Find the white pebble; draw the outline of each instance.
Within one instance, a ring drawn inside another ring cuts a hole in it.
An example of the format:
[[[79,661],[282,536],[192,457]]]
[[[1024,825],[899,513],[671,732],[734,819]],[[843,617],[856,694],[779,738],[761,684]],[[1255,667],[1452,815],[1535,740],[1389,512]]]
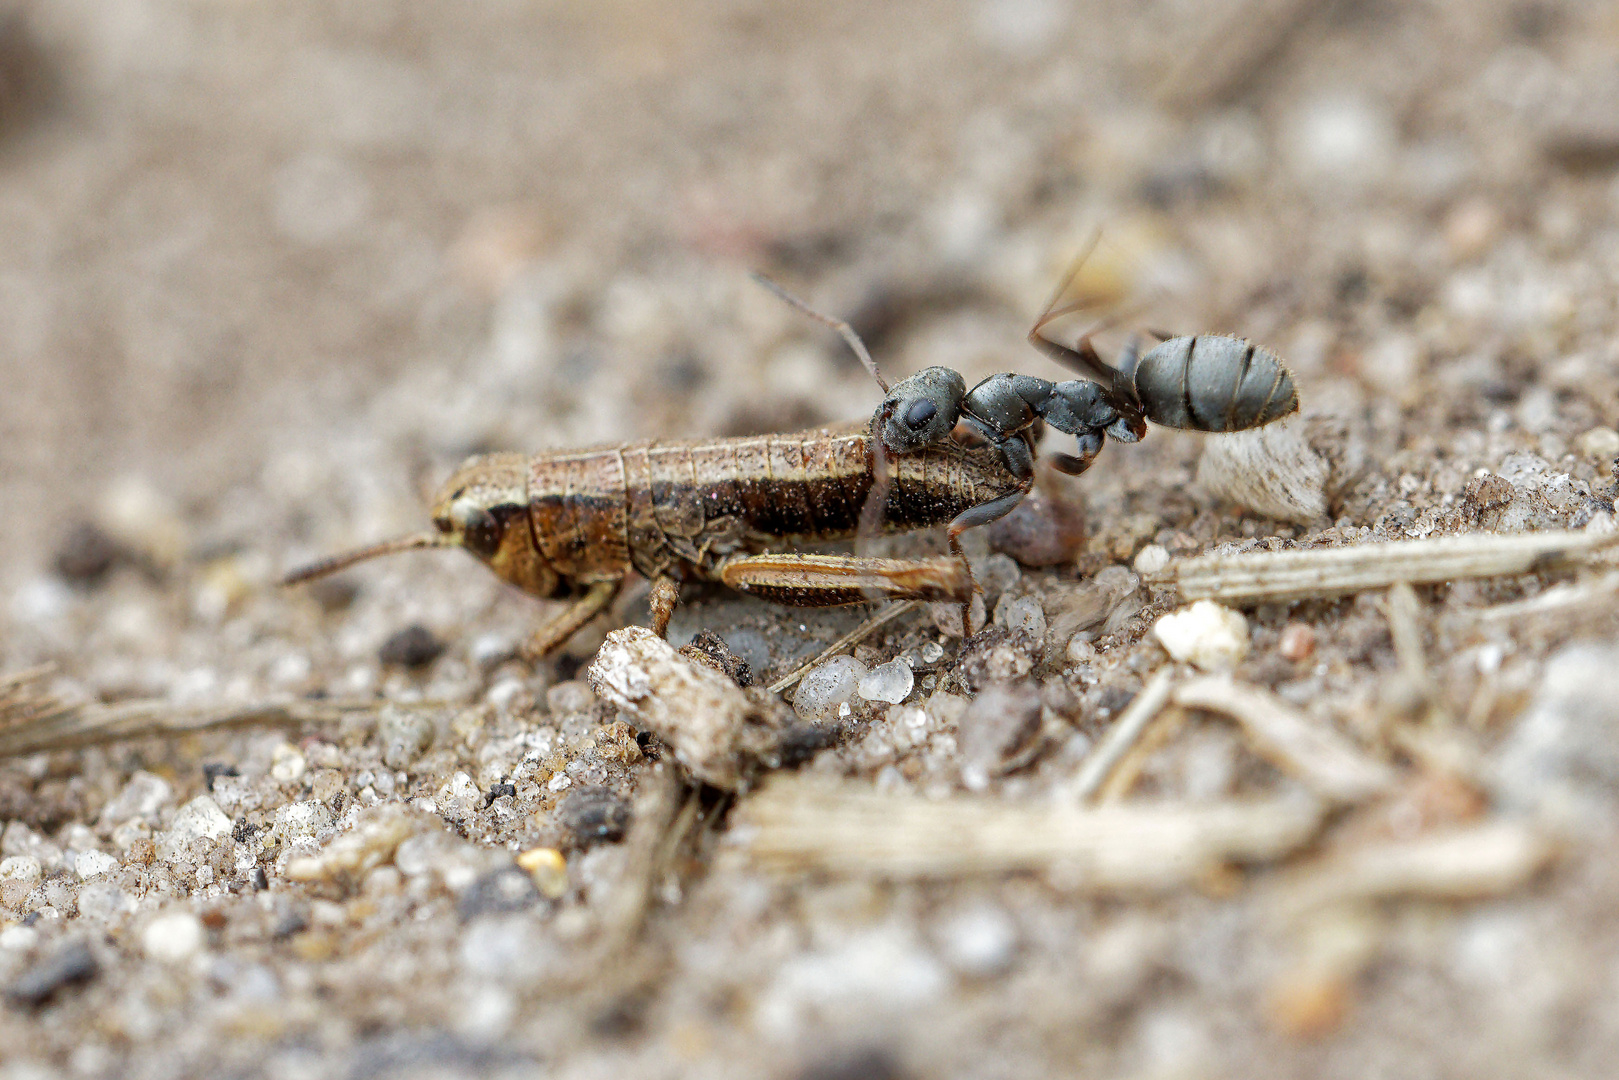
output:
[[[171,786],[162,778],[147,772],[139,771],[134,773],[121,791],[103,810],[101,817],[102,822],[109,825],[116,825],[138,818],[148,818],[171,799],[173,794]]]
[[[150,959],[162,962],[173,963],[184,961],[200,951],[204,942],[204,929],[199,919],[190,912],[175,911],[157,916],[143,930],[141,938],[143,952]]]
[[[899,659],[879,665],[857,682],[858,694],[865,700],[896,704],[904,701],[914,687],[914,674],[909,666]]]
[[[858,682],[868,674],[868,668],[850,655],[834,656],[812,669],[800,682],[793,695],[792,704],[799,718],[808,723],[825,724],[847,714],[850,701],[855,695]]]
[[[1157,544],[1149,544],[1142,548],[1133,561],[1133,568],[1138,574],[1147,575],[1154,574],[1164,569],[1169,561],[1169,554],[1166,548]]]
[[[306,759],[296,748],[285,742],[275,748],[272,754],[271,778],[280,783],[291,783],[301,778],[306,770]]]
[[[1239,613],[1208,600],[1199,600],[1188,608],[1161,617],[1154,627],[1154,633],[1170,656],[1178,661],[1188,662],[1208,672],[1233,669],[1246,655],[1250,646],[1246,619]]]
[[[937,929],[936,936],[946,963],[959,973],[973,977],[984,977],[994,975],[1006,969],[1014,958],[1018,942],[1017,928],[1005,911],[993,906],[984,906],[964,910],[946,919]]]
[[[75,859],[74,867],[80,878],[87,880],[109,872],[119,865],[117,858],[94,849],[78,853]]]
[[[1038,641],[1044,638],[1047,627],[1047,620],[1042,606],[1035,598],[1027,596],[1012,598],[1004,594],[996,605],[994,620],[997,624],[1014,633],[1028,634]]]
[[[175,815],[169,831],[171,840],[184,843],[197,839],[218,839],[229,834],[232,828],[232,821],[209,795],[202,795],[185,804]]]
[[[28,856],[11,856],[0,861],[0,881],[17,881],[31,887],[38,884],[42,878],[42,866],[38,859]]]
[[[1610,427],[1597,427],[1584,432],[1578,439],[1576,444],[1580,452],[1585,456],[1606,461],[1619,455],[1619,433]]]

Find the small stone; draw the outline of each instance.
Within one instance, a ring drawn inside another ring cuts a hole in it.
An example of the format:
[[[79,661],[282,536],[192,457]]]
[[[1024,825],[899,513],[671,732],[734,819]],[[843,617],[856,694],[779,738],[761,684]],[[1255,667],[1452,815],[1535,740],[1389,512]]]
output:
[[[1610,427],[1595,427],[1579,436],[1576,445],[1582,455],[1604,461],[1608,461],[1619,456],[1619,432]]]
[[[377,736],[382,749],[383,763],[391,770],[403,770],[413,763],[432,743],[436,734],[436,728],[431,717],[420,709],[389,706],[383,709],[378,721]]]
[[[1313,628],[1304,623],[1289,623],[1282,631],[1278,644],[1278,653],[1286,660],[1296,663],[1307,659],[1313,655],[1316,645],[1316,635]]]
[[[1239,613],[1208,600],[1199,600],[1188,608],[1161,617],[1154,626],[1153,632],[1170,656],[1178,661],[1188,662],[1206,671],[1220,671],[1232,669],[1246,656],[1250,644],[1246,619]]]
[[[856,695],[858,681],[867,675],[868,667],[851,656],[844,655],[832,657],[814,668],[804,676],[795,690],[792,703],[798,717],[806,723],[819,725],[834,723],[847,713],[847,707]]]
[[[0,861],[0,883],[16,882],[30,889],[37,885],[42,879],[42,866],[38,859],[30,856],[10,856]]]
[[[115,857],[97,850],[89,850],[78,853],[74,862],[75,871],[81,879],[88,880],[109,872],[117,868],[119,863]]]
[[[957,972],[968,977],[989,977],[1005,971],[1014,959],[1018,943],[1017,927],[1009,915],[999,907],[983,906],[960,911],[943,921],[937,928],[935,936],[946,963]]]
[[[630,806],[626,801],[602,787],[582,787],[568,795],[562,802],[559,813],[562,823],[569,833],[575,845],[581,848],[588,848],[601,843],[615,843],[622,840],[630,819]]]
[[[1166,548],[1158,544],[1149,544],[1142,548],[1133,561],[1132,566],[1136,573],[1143,575],[1149,575],[1161,572],[1169,563],[1169,554]]]
[[[547,708],[553,716],[560,716],[587,710],[596,700],[596,695],[586,682],[578,680],[567,680],[551,686],[546,693]]]
[[[457,913],[463,923],[483,915],[521,911],[534,905],[541,898],[537,887],[530,874],[515,866],[509,865],[494,870],[477,878],[463,892],[457,902]]]
[[[566,894],[569,885],[566,860],[560,851],[554,848],[534,848],[523,852],[516,859],[517,865],[530,874],[532,881],[541,894],[549,899],[558,899]]]
[[[272,751],[271,778],[280,783],[289,784],[298,781],[305,773],[307,766],[305,756],[289,743],[281,743]]]
[[[864,700],[894,704],[903,702],[913,689],[915,680],[911,668],[901,660],[893,660],[875,667],[857,682],[857,692]]]
[[[445,651],[446,645],[428,628],[419,624],[413,624],[390,636],[379,649],[379,659],[383,664],[415,669],[428,666]]]
[[[117,825],[134,819],[151,817],[173,797],[172,787],[162,778],[148,772],[138,771],[132,775],[121,792],[106,804],[101,815],[101,821],[108,825]]]
[[[177,963],[189,959],[202,949],[205,939],[205,929],[197,916],[187,911],[171,911],[160,915],[150,921],[141,933],[142,950],[149,959],[167,963]]]
[[[352,830],[334,839],[317,855],[291,859],[286,866],[286,877],[296,881],[343,879],[358,879],[392,858],[401,845],[416,832],[418,819],[406,808],[396,803],[386,803],[361,812]]]
[[[1044,639],[1047,627],[1047,620],[1040,602],[1032,596],[1014,597],[1003,594],[995,609],[994,622],[1015,634],[1026,634],[1037,642]]]
[[[967,706],[959,722],[958,739],[962,762],[961,774],[963,783],[969,790],[980,791],[988,787],[991,777],[999,774],[1007,764],[1041,730],[1042,704],[1039,687],[1032,681],[1013,683],[990,683]]]
[[[232,823],[212,797],[203,794],[185,804],[176,814],[170,826],[169,833],[172,839],[181,842],[187,842],[198,839],[219,839],[231,833]]]
[[[57,549],[54,564],[57,574],[65,580],[83,585],[93,585],[100,582],[125,553],[123,546],[93,523],[84,522],[75,526],[67,535]]]
[[[99,966],[88,944],[82,940],[76,940],[63,946],[28,970],[7,989],[6,996],[18,1005],[37,1006],[42,1005],[61,989],[67,986],[88,981],[98,973]]]

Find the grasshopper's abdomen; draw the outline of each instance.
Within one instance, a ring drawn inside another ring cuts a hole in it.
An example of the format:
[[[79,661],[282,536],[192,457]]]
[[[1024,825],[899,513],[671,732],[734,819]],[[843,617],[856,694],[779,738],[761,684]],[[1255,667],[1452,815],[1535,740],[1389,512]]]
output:
[[[869,434],[859,431],[820,431],[691,442],[641,444],[535,456],[530,472],[529,497],[536,545],[559,575],[577,583],[619,577],[632,567],[646,576],[711,577],[721,559],[738,551],[759,551],[795,540],[828,541],[853,537],[874,478]],[[945,444],[896,459],[882,523],[890,530],[946,525],[956,514],[1019,488],[994,451]]]

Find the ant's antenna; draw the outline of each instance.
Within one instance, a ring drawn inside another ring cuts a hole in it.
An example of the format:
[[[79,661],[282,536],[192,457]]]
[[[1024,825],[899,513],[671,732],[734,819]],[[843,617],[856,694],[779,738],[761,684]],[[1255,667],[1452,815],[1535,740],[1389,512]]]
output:
[[[890,390],[890,385],[882,375],[866,347],[854,330],[847,322],[818,312],[790,293],[771,279],[758,271],[753,271],[751,276],[755,281],[804,314],[836,330],[843,338],[878,384],[885,394]]]

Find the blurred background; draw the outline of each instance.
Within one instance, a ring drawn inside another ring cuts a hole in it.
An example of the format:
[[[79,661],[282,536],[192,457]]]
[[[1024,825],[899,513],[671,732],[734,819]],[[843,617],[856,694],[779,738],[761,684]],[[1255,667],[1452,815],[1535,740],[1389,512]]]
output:
[[[1578,479],[1601,487],[1619,387],[1619,6],[1595,0],[906,0],[902,2],[719,0],[510,0],[432,5],[376,0],[0,0],[0,649],[0,668],[53,660],[97,697],[245,703],[279,691],[373,690],[378,644],[402,624],[424,622],[455,643],[481,632],[516,639],[538,610],[461,557],[410,555],[359,572],[374,588],[290,600],[270,583],[301,559],[420,527],[425,494],[470,452],[782,430],[869,415],[879,395],[839,341],[750,282],[756,268],[857,327],[891,376],[942,363],[975,378],[1004,369],[1059,377],[1022,339],[1058,274],[1097,229],[1102,239],[1079,280],[1098,314],[1131,313],[1103,342],[1110,352],[1133,326],[1245,334],[1289,359],[1307,410],[1350,417],[1371,447],[1373,482],[1334,513],[1345,527],[1383,522],[1388,502],[1420,490],[1438,500],[1511,449],[1558,461],[1579,448]],[[1532,1019],[1499,1028],[1473,1064],[1506,1068],[1562,1038],[1572,1001],[1611,998],[1611,972],[1532,979],[1517,939],[1479,931],[1468,975],[1433,992],[1457,1034],[1496,1025],[1528,986]],[[1133,1075],[1213,1075],[1230,1023],[1248,1024],[1252,1003],[1202,1017],[1231,957],[1198,944],[1188,1006],[1120,1020],[1115,1067]],[[1128,507],[1150,519],[1102,553],[1124,561],[1163,524],[1136,496],[1189,484],[1196,437],[1161,432],[1139,447],[1113,447],[1082,484],[1094,528]],[[1369,1022],[1341,1074],[1423,1067],[1440,1076],[1458,1059],[1422,1030],[1406,1030],[1402,1058]],[[1076,1060],[1060,1016],[1002,1063]],[[1377,1000],[1385,1024],[1409,1012],[1397,983]],[[1145,921],[1124,926],[1123,955],[1160,932]],[[1491,990],[1501,1003],[1475,1012],[1453,985]],[[970,980],[957,1018],[975,1032]],[[1186,926],[1210,912],[1194,897]]]
[[[1085,283],[1104,302],[1148,295],[1141,325],[1243,333],[1278,349],[1308,381],[1315,404],[1419,400],[1424,380],[1455,383],[1464,422],[1502,364],[1542,362],[1552,346],[1605,358],[1613,308],[1613,281],[1619,145],[1619,14],[1610,4],[1534,0],[1126,2],[948,0],[932,3],[489,3],[443,10],[371,0],[254,4],[0,0],[0,576],[12,586],[39,572],[76,521],[173,516],[189,550],[295,545],[305,553],[414,523],[420,494],[467,452],[788,428],[867,414],[874,390],[834,337],[802,322],[746,279],[762,268],[858,327],[894,373],[940,362],[976,376],[1010,368],[1054,376],[1021,337],[1063,265],[1096,227],[1103,237]]]

